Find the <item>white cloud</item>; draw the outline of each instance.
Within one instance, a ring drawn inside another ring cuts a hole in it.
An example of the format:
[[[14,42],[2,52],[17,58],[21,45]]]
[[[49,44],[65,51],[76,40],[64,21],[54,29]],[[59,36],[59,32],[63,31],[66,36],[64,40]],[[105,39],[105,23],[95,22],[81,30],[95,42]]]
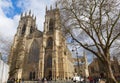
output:
[[[1,0],[0,6],[3,7],[12,7],[12,4],[10,0]]]
[[[45,15],[45,9],[47,4],[48,8],[49,8],[49,7],[52,3],[52,1],[44,0],[45,1],[37,0],[21,0],[19,1],[17,6],[21,8],[22,8],[23,12],[25,12],[31,10],[32,12],[36,17],[37,18],[36,23],[38,27],[41,31],[43,31],[43,27],[45,18],[44,19]]]
[[[0,16],[0,20],[1,18],[0,23],[0,29],[1,33],[5,35],[5,36],[9,36],[9,35],[13,36],[14,33],[15,35],[16,28],[18,23],[17,23],[19,15],[18,17],[16,14],[16,17],[15,15],[13,19],[8,18],[4,16]]]
[[[14,33],[15,35],[16,28],[18,24],[19,15],[15,15],[13,18],[12,20],[12,18],[8,18],[6,15],[7,13],[11,13],[10,10],[13,6],[12,7],[12,2],[9,0],[2,0],[0,3],[0,34],[1,32],[3,36],[13,36]]]
[[[14,12],[12,12],[14,8],[12,4],[11,0],[2,0],[0,3],[0,33],[1,33],[6,36],[12,36],[12,38],[15,34],[16,33],[19,20],[20,14],[18,15],[13,16],[13,18],[9,18],[5,15],[9,13],[13,14],[12,13]],[[18,0],[16,4],[18,7],[22,9],[23,13],[28,12],[30,9],[34,15],[34,17],[35,15],[37,19],[36,21],[37,27],[38,25],[39,30],[43,31],[43,27],[45,18],[44,19],[45,15],[45,8],[47,4],[49,10],[49,7],[52,3],[53,5],[54,0],[48,0],[50,1],[46,0],[43,1],[39,0]]]
[[[49,0],[54,3],[58,0]]]

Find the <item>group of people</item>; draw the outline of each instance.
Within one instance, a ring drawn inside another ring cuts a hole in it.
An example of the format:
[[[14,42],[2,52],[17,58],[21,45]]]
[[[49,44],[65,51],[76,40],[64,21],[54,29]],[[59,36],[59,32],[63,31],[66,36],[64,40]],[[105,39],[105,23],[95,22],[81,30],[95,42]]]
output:
[[[24,83],[24,79],[21,79],[9,78],[7,82],[8,83]]]
[[[7,82],[8,83],[24,83],[24,79],[21,79],[9,78]],[[46,78],[42,78],[44,79],[38,80],[37,79],[38,83],[42,83],[41,82],[43,83],[47,83],[47,79]]]
[[[21,79],[9,78],[7,82],[8,83],[24,83],[24,79]],[[87,80],[89,80],[89,83],[98,83],[100,79],[99,77],[88,77]],[[37,80],[38,82],[39,83],[43,82],[41,83],[47,83],[47,79],[45,78],[43,78],[40,80],[41,79]]]
[[[100,79],[99,77],[88,77],[89,82],[92,83],[98,83]]]

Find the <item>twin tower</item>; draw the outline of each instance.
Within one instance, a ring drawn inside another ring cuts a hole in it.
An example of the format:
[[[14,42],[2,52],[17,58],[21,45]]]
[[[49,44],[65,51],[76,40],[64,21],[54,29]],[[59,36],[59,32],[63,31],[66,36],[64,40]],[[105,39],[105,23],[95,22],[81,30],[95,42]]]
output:
[[[51,80],[61,79],[63,80],[67,78],[72,78],[74,73],[74,70],[73,59],[69,50],[68,50],[64,36],[62,35],[60,15],[59,9],[57,7],[54,9],[50,8],[48,11],[46,7],[46,12],[44,26],[44,31],[42,32],[37,29],[36,23],[36,19],[35,17],[31,15],[31,11],[30,10],[29,14],[21,15],[21,16],[17,30],[17,32],[15,35],[13,45],[12,45],[8,63],[9,63],[10,67],[10,71],[9,73],[10,77],[18,79],[32,80],[39,79],[45,77],[49,80],[53,79]]]

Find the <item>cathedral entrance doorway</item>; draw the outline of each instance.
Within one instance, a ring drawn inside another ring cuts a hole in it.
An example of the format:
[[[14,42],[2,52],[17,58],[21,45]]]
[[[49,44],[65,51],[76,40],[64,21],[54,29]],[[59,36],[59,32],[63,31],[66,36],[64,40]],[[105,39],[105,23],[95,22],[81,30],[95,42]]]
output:
[[[51,80],[52,78],[52,53],[53,49],[52,51],[53,47],[53,41],[52,37],[50,37],[48,38],[46,44],[47,42],[47,45],[45,49],[44,62],[44,77],[48,79],[46,80]]]
[[[44,73],[44,77],[48,80],[52,80],[52,69],[46,69]]]
[[[50,70],[48,69],[45,74],[46,79],[48,80],[52,80],[52,72],[50,68]]]
[[[52,81],[52,71],[50,69],[48,77],[50,81],[51,79]]]
[[[50,53],[46,53],[44,60],[44,77],[48,79],[46,80],[51,80],[52,78],[52,54]]]
[[[35,80],[35,72],[30,72],[29,75],[29,80]]]

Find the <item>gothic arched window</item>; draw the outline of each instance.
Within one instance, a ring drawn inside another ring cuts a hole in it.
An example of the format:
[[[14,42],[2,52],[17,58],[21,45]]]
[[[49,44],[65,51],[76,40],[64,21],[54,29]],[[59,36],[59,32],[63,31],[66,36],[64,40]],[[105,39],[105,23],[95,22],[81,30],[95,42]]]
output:
[[[32,62],[36,63],[39,62],[39,49],[40,51],[38,43],[35,41],[34,40],[31,46],[28,58],[28,63],[32,63]]]
[[[22,33],[20,34],[24,34],[26,30],[26,26],[25,23],[22,29]]]
[[[33,33],[33,27],[31,26],[30,30],[30,34]]]
[[[49,24],[49,31],[53,31],[54,25],[54,20],[52,19],[50,19]]]
[[[53,40],[50,36],[50,38],[48,38],[47,43],[47,47],[52,48],[53,44]]]

